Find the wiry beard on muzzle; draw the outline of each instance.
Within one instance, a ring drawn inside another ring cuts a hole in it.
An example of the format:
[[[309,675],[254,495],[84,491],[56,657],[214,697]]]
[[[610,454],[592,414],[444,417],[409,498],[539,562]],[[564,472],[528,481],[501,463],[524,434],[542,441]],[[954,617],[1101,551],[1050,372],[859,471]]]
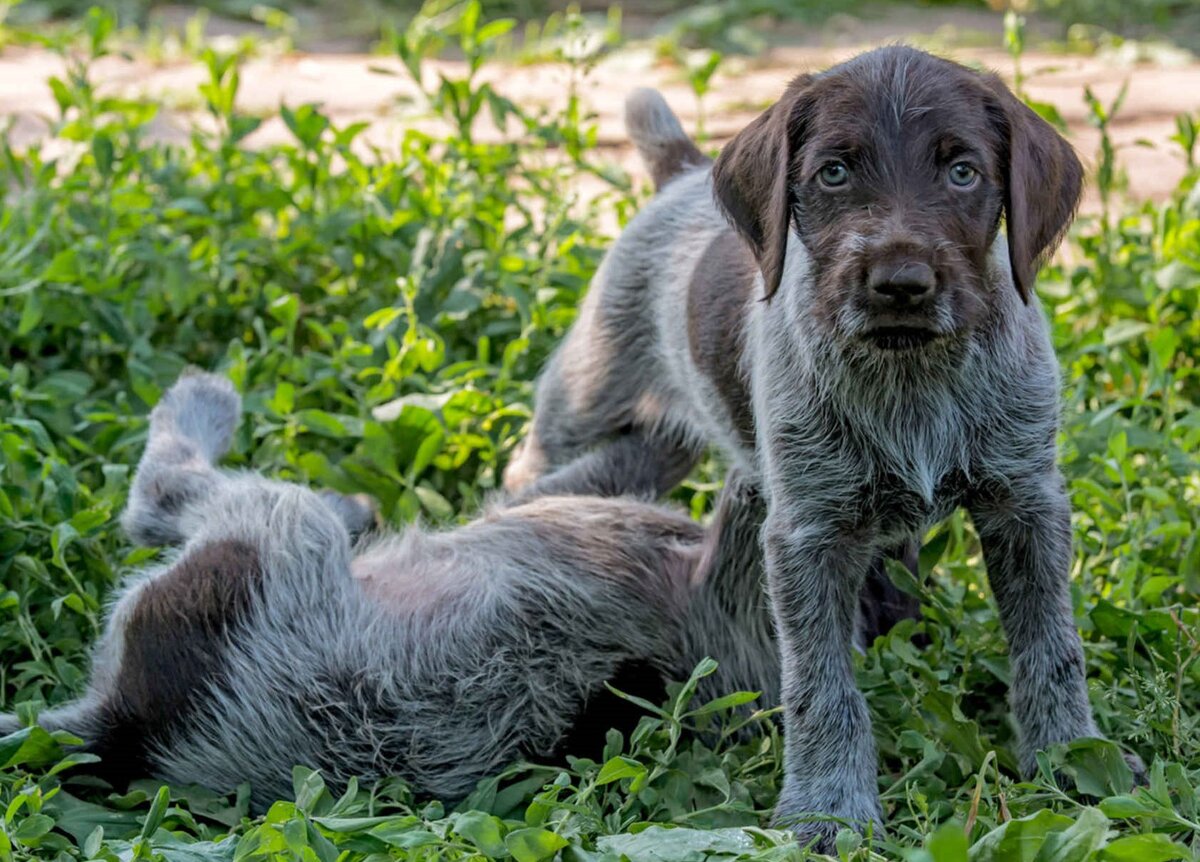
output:
[[[823,321],[813,318],[807,337],[813,338],[813,355],[821,369],[821,375],[834,387],[865,395],[871,392],[898,390],[918,391],[939,379],[943,380],[960,373],[975,349],[972,327],[961,328],[947,300],[943,298],[928,312],[933,332],[926,338],[913,338],[913,343],[888,343],[892,336],[872,337],[866,334],[871,324],[871,314],[855,302],[842,302],[833,317]],[[898,333],[895,337],[899,342],[905,337]]]

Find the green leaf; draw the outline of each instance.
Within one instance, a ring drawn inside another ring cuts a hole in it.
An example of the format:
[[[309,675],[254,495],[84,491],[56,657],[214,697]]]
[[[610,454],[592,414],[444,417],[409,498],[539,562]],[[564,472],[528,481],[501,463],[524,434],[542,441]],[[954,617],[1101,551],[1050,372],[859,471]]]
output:
[[[326,784],[320,772],[301,766],[295,766],[293,770],[293,790],[296,808],[305,813],[315,813],[317,804],[326,794]]]
[[[1146,833],[1117,838],[1101,850],[1098,857],[1103,862],[1172,862],[1172,860],[1184,860],[1193,858],[1189,848],[1172,840],[1169,836],[1159,833]]]
[[[41,322],[43,314],[42,293],[44,289],[35,287],[26,294],[16,332],[17,336],[26,336]]]
[[[505,827],[498,817],[477,811],[469,811],[456,816],[454,828],[455,832],[470,842],[483,854],[489,858],[496,859],[506,858],[511,855],[504,841]]]
[[[81,846],[82,851],[85,858],[93,858],[97,856],[103,843],[104,837],[104,830],[102,826],[96,826],[89,834]]]
[[[699,716],[729,710],[756,700],[761,696],[761,692],[734,692],[715,699],[688,713],[691,716]]]
[[[454,513],[453,507],[441,494],[422,483],[412,489],[420,501],[423,509],[436,519],[441,520],[449,519]]]
[[[60,790],[52,799],[48,801],[43,809],[55,817],[58,829],[72,836],[79,845],[98,827],[103,827],[105,834],[126,835],[137,832],[143,823],[143,817],[136,811],[119,811],[82,800]]]
[[[943,825],[927,839],[925,847],[929,855],[930,862],[967,862],[968,856],[968,840],[960,823],[952,821]]]
[[[283,294],[274,299],[268,306],[269,313],[289,331],[294,329],[299,316],[299,298],[292,294]]]
[[[371,830],[370,835],[383,841],[393,847],[404,849],[412,849],[441,843],[440,837],[432,831],[413,825],[385,824]]]
[[[1110,820],[1097,808],[1086,808],[1079,815],[1075,822],[1065,830],[1047,835],[1046,840],[1036,858],[1036,862],[1083,862],[1105,842]]]
[[[606,762],[602,767],[596,779],[596,784],[602,786],[626,778],[633,778],[645,773],[647,769],[640,762],[625,756],[617,756]]]
[[[114,147],[111,139],[105,133],[97,133],[92,139],[92,151],[98,172],[104,177],[109,177],[112,171],[114,156]]]
[[[22,844],[37,844],[41,838],[48,834],[53,828],[55,824],[54,819],[44,814],[33,814],[21,820],[12,834],[12,838]]]
[[[981,837],[969,850],[969,862],[1035,862],[1049,834],[1062,831],[1073,825],[1070,817],[1047,810],[1042,810],[1030,816],[1007,822]]]
[[[504,839],[505,847],[518,862],[538,862],[551,857],[559,850],[568,845],[567,840],[559,835],[539,827],[528,827],[511,831]]]
[[[718,854],[739,855],[754,850],[754,839],[745,831],[738,828],[728,828],[705,830],[682,828],[669,828],[653,825],[635,834],[616,835],[601,837],[597,842],[598,849],[627,859],[631,862],[689,862]]]
[[[1104,331],[1103,336],[1105,347],[1115,347],[1140,337],[1150,330],[1150,325],[1142,321],[1132,320],[1119,320],[1109,325]]]
[[[1127,793],[1133,786],[1133,775],[1119,747],[1108,739],[1079,739],[1066,746],[1065,759],[1062,770],[1074,779],[1078,792],[1100,799]]]
[[[60,78],[51,75],[46,81],[59,108],[61,114],[65,114],[69,108],[73,107],[76,101],[74,93],[71,90]]]
[[[161,786],[157,792],[142,827],[140,835],[144,839],[148,839],[156,832],[163,822],[170,800],[170,792],[168,786]]]
[[[1138,796],[1121,795],[1106,798],[1100,801],[1098,806],[1103,813],[1111,818],[1136,818],[1155,814],[1161,810],[1160,806],[1148,803]]]
[[[300,410],[293,415],[300,429],[326,437],[340,440],[352,436],[358,436],[361,432],[361,423],[352,417],[338,416],[316,409]]]
[[[0,739],[0,761],[5,767],[46,765],[60,759],[63,755],[62,748],[47,731],[37,726],[23,728]]]

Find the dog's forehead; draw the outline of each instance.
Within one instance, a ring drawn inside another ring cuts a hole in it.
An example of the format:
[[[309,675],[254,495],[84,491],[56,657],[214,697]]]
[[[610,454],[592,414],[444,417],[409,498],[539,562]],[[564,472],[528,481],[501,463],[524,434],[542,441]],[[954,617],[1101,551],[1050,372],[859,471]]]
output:
[[[915,133],[926,135],[944,133],[967,137],[981,133],[989,118],[989,95],[980,74],[956,63],[911,48],[890,47],[864,53],[813,77],[810,93],[810,117],[813,122],[808,131],[815,138],[841,135],[871,140],[883,135],[893,139]]]

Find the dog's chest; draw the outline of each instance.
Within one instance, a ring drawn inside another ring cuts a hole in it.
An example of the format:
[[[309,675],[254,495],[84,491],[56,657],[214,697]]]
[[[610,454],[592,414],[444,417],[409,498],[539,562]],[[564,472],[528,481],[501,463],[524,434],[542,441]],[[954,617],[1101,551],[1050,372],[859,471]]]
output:
[[[889,410],[888,401],[876,402],[875,409],[832,411],[810,429],[813,441],[822,441],[810,451],[805,473],[810,481],[815,477],[836,507],[856,513],[861,522],[884,534],[918,531],[947,516],[961,501],[969,483],[972,433],[953,401],[926,401],[922,406],[909,402],[906,410]],[[801,487],[796,488],[799,495],[807,492]]]
[[[876,473],[858,486],[855,506],[882,535],[906,535],[926,529],[932,524],[945,518],[958,506],[965,493],[968,482],[966,472],[957,466],[941,475],[931,493],[926,494],[924,490],[914,486],[910,480],[896,472]]]

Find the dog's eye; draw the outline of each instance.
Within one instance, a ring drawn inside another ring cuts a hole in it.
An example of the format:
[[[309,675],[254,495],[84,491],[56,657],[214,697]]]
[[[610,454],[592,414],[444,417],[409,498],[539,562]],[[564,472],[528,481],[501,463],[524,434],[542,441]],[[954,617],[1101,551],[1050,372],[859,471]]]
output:
[[[849,180],[849,171],[845,164],[839,161],[833,161],[822,166],[818,174],[820,180],[826,187],[838,187],[843,185]]]
[[[958,162],[951,166],[949,173],[950,182],[957,187],[969,187],[974,183],[978,175],[976,169],[966,162]]]

